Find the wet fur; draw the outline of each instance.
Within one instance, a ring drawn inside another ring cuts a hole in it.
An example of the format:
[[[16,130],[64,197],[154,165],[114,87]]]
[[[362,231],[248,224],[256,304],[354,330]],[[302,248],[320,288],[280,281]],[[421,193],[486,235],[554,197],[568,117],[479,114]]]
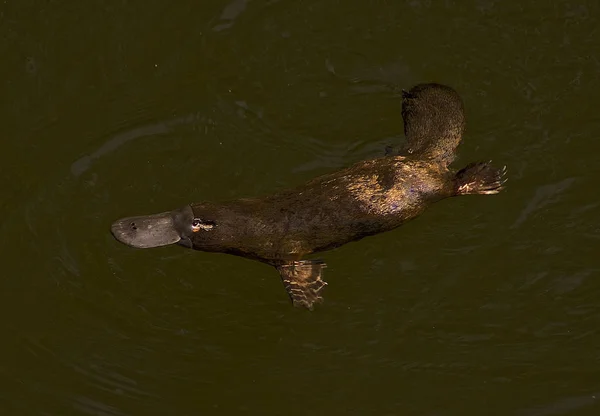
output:
[[[316,178],[306,184],[265,197],[240,199],[221,203],[201,202],[158,216],[136,217],[135,221],[148,226],[142,232],[129,217],[113,224],[113,233],[123,243],[139,247],[149,247],[157,241],[163,241],[153,225],[166,229],[166,238],[172,238],[174,227],[181,237],[179,244],[201,251],[227,253],[260,261],[276,267],[294,304],[311,309],[321,298],[320,292],[326,284],[321,278],[324,263],[311,260],[300,260],[306,255],[334,248],[368,236],[392,230],[418,216],[435,202],[457,195],[498,193],[503,187],[505,169],[496,169],[488,162],[471,163],[457,172],[449,167],[454,159],[465,129],[465,119],[462,101],[452,88],[438,84],[421,84],[403,93],[402,108],[406,145],[382,158],[362,161],[342,170]]]
[[[198,250],[224,252],[254,259],[275,265],[292,260],[298,260],[308,254],[328,250],[371,235],[392,230],[421,214],[430,205],[444,198],[467,194],[496,194],[502,187],[503,170],[495,169],[488,163],[474,163],[457,172],[448,167],[453,160],[464,131],[465,121],[463,105],[459,95],[451,88],[438,84],[421,84],[403,94],[402,114],[405,122],[406,146],[396,154],[377,159],[361,161],[343,170],[316,178],[304,185],[263,198],[243,199],[222,203],[200,203],[191,205],[196,217],[212,221],[217,225],[213,231],[193,235],[193,247]]]

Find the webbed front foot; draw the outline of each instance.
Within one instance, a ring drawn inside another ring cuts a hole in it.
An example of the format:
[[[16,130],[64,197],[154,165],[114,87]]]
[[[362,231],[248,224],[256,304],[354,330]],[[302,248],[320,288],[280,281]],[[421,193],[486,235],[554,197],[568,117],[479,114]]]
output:
[[[321,303],[323,300],[320,293],[327,283],[321,279],[322,271],[326,266],[324,262],[317,260],[301,260],[299,261],[290,261],[276,266],[281,276],[284,286],[294,305],[298,307],[303,307],[312,310],[315,303]]]

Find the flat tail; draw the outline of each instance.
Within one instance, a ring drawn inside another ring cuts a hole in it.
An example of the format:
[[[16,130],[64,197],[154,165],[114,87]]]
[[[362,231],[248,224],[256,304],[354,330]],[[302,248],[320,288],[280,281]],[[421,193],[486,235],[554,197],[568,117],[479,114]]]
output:
[[[276,266],[280,274],[285,288],[295,307],[304,307],[313,311],[314,304],[323,302],[320,292],[328,284],[322,278],[323,269],[327,266],[324,262],[317,260],[303,260],[299,261],[292,261]]]

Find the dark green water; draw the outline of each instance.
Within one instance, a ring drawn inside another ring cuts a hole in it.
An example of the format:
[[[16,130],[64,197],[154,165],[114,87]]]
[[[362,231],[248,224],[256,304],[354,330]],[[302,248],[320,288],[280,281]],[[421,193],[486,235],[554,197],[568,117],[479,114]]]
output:
[[[527,416],[600,414],[600,201],[597,188],[600,178],[600,8],[595,1],[530,2],[468,1],[178,1],[48,2],[4,0],[0,5],[1,99],[0,298],[0,415],[510,415]],[[326,302],[311,313],[293,308],[274,269],[227,255],[198,253],[176,247],[136,251],[115,242],[108,231],[112,221],[122,216],[163,211],[191,202],[261,195],[295,185],[358,160],[382,155],[385,146],[403,140],[399,97],[388,85],[406,88],[423,81],[441,81],[460,91],[467,109],[468,127],[457,164],[490,159],[509,168],[508,189],[499,195],[456,198],[440,202],[415,221],[395,231],[353,243],[321,256],[328,264]]]

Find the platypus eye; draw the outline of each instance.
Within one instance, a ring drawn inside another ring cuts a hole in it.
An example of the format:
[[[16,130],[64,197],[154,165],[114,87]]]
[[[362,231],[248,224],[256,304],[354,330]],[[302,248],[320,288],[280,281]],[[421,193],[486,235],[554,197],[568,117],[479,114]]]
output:
[[[212,229],[214,227],[215,223],[212,221],[205,221],[199,218],[194,218],[192,222],[192,231],[194,232],[198,232],[199,230],[203,230],[207,231]]]

